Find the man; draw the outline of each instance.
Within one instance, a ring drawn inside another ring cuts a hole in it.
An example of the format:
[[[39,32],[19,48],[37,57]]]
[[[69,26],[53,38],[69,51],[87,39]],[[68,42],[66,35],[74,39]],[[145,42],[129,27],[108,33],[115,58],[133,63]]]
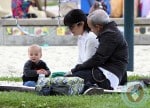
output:
[[[87,22],[88,22],[88,26],[90,27],[92,32],[94,32],[97,36],[98,41],[99,39],[100,44],[97,49],[95,54],[89,59],[83,63],[82,64],[78,64],[75,68],[71,70],[73,75],[78,76],[84,79],[85,80],[85,84],[87,83],[96,84],[100,87],[105,89],[109,89],[111,90],[116,89],[121,82],[124,77],[125,75],[126,77],[126,69],[128,62],[128,47],[127,43],[122,34],[117,27],[116,23],[114,21],[110,21],[110,19],[108,15],[104,10],[98,9],[89,14]],[[90,92],[88,90],[84,92]]]

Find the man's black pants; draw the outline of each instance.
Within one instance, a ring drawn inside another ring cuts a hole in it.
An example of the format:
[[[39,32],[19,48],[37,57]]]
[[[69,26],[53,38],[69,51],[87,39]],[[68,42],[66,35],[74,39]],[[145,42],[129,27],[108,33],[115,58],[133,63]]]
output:
[[[84,79],[85,86],[85,90],[94,85],[95,84],[96,84],[101,88],[112,90],[113,89],[110,85],[110,81],[108,80],[100,69],[96,68],[97,69],[90,70],[86,70],[78,71],[73,73],[72,76],[77,76],[83,79]]]

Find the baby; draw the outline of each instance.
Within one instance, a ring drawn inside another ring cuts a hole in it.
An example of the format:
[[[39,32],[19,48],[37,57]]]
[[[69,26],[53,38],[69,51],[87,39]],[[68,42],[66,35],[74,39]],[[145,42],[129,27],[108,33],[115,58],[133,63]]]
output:
[[[44,74],[46,78],[47,77],[51,74],[51,73],[49,69],[44,61],[40,60],[42,56],[42,50],[40,46],[35,44],[30,46],[29,45],[28,52],[29,60],[25,63],[23,72],[22,81],[23,79],[23,84],[24,86],[35,87],[37,83],[39,75],[42,74]]]

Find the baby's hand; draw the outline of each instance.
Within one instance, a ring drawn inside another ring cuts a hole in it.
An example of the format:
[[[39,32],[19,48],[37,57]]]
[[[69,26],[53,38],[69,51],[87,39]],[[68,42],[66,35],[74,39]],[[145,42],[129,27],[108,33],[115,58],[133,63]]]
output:
[[[48,75],[48,72],[44,69],[39,69],[41,70],[43,74]]]
[[[44,74],[43,71],[44,70],[39,69],[41,70],[37,70],[37,74]]]

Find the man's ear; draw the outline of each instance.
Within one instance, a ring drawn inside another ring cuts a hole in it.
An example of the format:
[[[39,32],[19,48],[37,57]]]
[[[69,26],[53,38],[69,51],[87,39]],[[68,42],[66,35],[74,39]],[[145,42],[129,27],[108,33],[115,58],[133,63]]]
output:
[[[98,32],[99,31],[103,29],[103,26],[98,24],[94,26],[97,28]]]

